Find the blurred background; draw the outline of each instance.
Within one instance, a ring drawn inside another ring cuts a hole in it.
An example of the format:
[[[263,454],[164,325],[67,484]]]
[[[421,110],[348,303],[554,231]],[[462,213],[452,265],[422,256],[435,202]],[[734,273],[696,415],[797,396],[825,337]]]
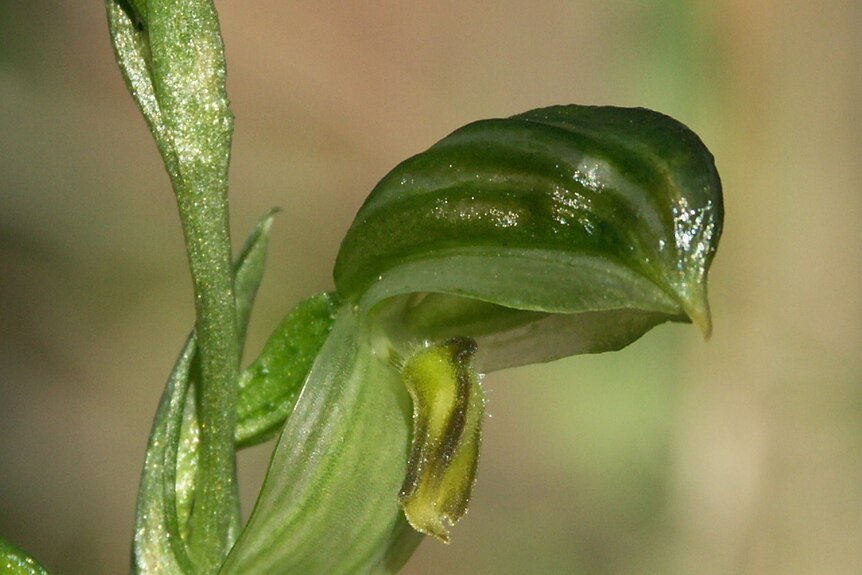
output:
[[[426,540],[404,573],[599,574],[862,574],[862,436],[862,224],[860,3],[853,0],[716,0],[709,2],[612,0],[371,3],[218,1],[227,48],[230,94],[237,119],[231,176],[234,237],[238,244],[261,213],[275,204],[285,209],[274,227],[271,260],[251,327],[249,358],[292,304],[305,295],[332,287],[331,269],[340,239],[368,191],[391,167],[465,123],[557,103],[634,105],[658,109],[690,125],[714,152],[725,187],[726,226],[709,284],[716,330],[707,344],[690,326],[664,325],[620,353],[570,359],[486,377],[490,411],[474,504],[448,547]],[[59,574],[110,574],[127,572],[136,488],[151,419],[166,376],[194,318],[191,291],[172,195],[156,149],[114,63],[101,2],[0,2],[0,530]],[[241,455],[241,478],[248,510],[266,464],[268,445]]]

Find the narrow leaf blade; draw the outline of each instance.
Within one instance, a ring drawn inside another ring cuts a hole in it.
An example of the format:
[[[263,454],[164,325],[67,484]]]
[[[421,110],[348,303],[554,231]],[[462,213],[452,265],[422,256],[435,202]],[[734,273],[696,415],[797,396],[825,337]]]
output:
[[[155,416],[147,450],[138,496],[133,547],[133,571],[140,574],[189,574],[194,572],[194,566],[182,537],[177,516],[176,497],[176,483],[167,479],[176,474],[176,460],[167,456],[170,451],[176,452],[176,439],[172,439],[171,429],[181,426],[186,395],[189,387],[191,367],[196,350],[193,333],[187,340],[170,376]],[[168,449],[171,442],[175,442],[173,450]]]
[[[156,94],[151,73],[149,36],[138,20],[143,14],[129,13],[121,0],[106,0],[106,6],[109,28],[117,62],[128,89],[145,119],[166,165],[168,173],[175,174],[179,171],[176,147],[165,122]],[[145,8],[144,2],[138,2],[138,8]]]

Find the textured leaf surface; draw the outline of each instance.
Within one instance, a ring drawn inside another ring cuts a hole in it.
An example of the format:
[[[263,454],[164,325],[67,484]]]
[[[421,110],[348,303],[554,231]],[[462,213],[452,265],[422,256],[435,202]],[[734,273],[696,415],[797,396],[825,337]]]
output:
[[[710,153],[695,134],[674,119],[649,110],[607,107],[561,106],[531,111],[511,118],[480,121],[461,128],[423,153],[405,161],[380,182],[360,210],[341,247],[334,274],[338,293],[358,304],[365,315],[383,300],[407,294],[445,294],[432,297],[412,297],[403,310],[411,334],[434,339],[443,332],[475,338],[480,344],[479,367],[483,371],[581,353],[619,349],[661,321],[695,321],[707,335],[712,328],[706,296],[706,276],[720,236],[723,214],[720,182]],[[497,355],[482,355],[488,343],[496,344]],[[442,309],[449,309],[447,321],[438,321]]]

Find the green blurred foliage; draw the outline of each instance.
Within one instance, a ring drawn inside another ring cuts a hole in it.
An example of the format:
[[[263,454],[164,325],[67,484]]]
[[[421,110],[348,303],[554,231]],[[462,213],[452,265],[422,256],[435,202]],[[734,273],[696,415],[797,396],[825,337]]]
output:
[[[645,105],[675,116],[700,134],[716,156],[726,192],[726,229],[710,281],[716,334],[705,345],[692,327],[664,326],[623,352],[510,371],[486,377],[490,414],[473,506],[447,546],[425,541],[405,573],[752,574],[862,573],[862,320],[860,127],[860,5],[852,0],[801,2],[579,0],[482,3],[219,3],[227,48],[230,90],[237,122],[232,171],[234,238],[243,238],[258,216],[275,203],[286,210],[275,222],[271,262],[249,338],[254,353],[290,306],[307,294],[331,288],[331,268],[340,239],[365,195],[392,166],[466,122],[556,103]],[[153,143],[123,86],[111,52],[101,3],[0,2],[0,385],[0,531],[59,573],[118,573],[127,568],[135,494],[150,422],[165,378],[193,319],[191,291],[173,199]],[[266,464],[269,443],[240,457],[247,511]]]

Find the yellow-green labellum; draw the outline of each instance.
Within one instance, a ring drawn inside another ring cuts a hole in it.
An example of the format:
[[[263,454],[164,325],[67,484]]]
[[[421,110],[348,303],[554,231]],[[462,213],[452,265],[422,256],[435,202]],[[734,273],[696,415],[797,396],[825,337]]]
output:
[[[400,500],[409,523],[417,530],[445,542],[449,540],[447,525],[453,525],[466,513],[476,476],[484,408],[484,396],[477,373],[473,367],[472,360],[476,350],[476,343],[470,338],[453,338],[443,343],[425,348],[415,353],[404,362],[402,369],[403,380],[413,401],[413,437],[407,473],[400,495]]]

